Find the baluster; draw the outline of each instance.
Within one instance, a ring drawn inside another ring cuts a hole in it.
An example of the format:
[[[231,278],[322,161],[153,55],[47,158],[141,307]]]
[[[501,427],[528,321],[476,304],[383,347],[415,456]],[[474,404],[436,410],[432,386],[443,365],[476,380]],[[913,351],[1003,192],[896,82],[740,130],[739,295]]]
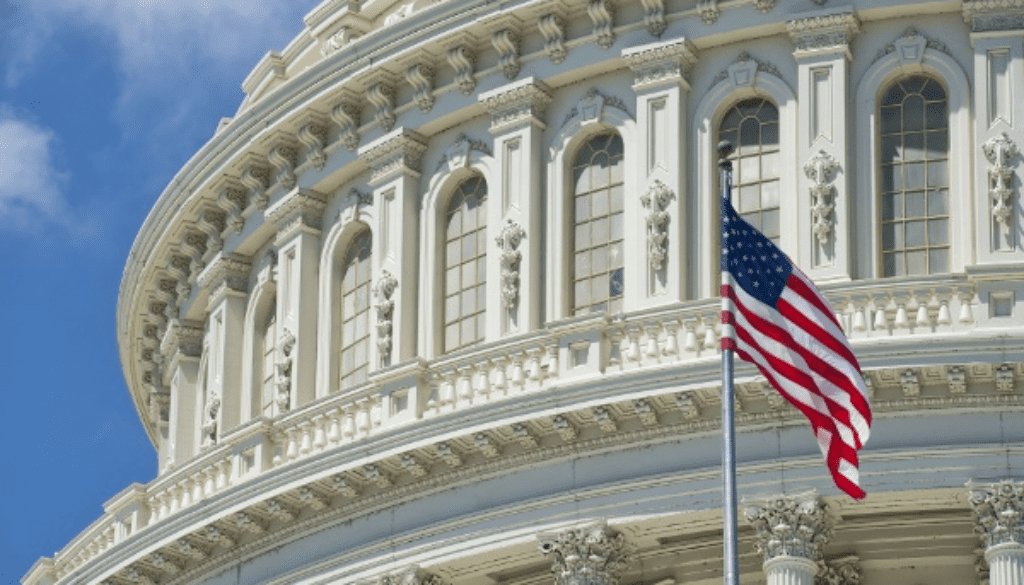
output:
[[[858,332],[863,332],[867,330],[867,321],[865,313],[865,301],[858,299],[854,307],[854,313],[852,321],[852,330]]]
[[[458,401],[460,405],[468,405],[472,404],[473,393],[471,377],[473,367],[466,365],[457,367],[457,383]]]
[[[309,421],[304,421],[298,425],[301,432],[301,436],[299,450],[300,455],[306,456],[310,453],[312,446],[312,430],[313,424]]]
[[[172,503],[171,500],[171,495],[166,487],[159,495],[159,519],[162,520],[166,518],[170,515]]]
[[[905,306],[905,303],[898,303],[894,323],[894,327],[898,329],[909,329],[909,322]]]
[[[191,505],[191,480],[187,478],[182,480],[174,486],[172,493],[174,497],[172,504],[172,514],[176,513],[180,510],[187,508]]]
[[[476,395],[486,402],[490,397],[491,388],[490,385],[490,372],[489,368],[490,364],[490,360],[484,359],[484,360],[476,364],[477,379],[476,390]]]
[[[343,439],[350,441],[354,438],[356,431],[355,418],[356,406],[354,403],[346,406],[343,413],[341,430]]]
[[[381,426],[383,421],[383,411],[381,398],[379,395],[375,395],[370,398],[370,411],[371,431]]]
[[[356,401],[357,410],[355,418],[356,430],[360,436],[365,436],[369,434],[371,426],[370,415],[370,408],[369,401],[367,398],[363,398]]]
[[[618,328],[610,328],[607,333],[609,344],[609,365],[617,365],[621,367],[623,362],[623,357],[625,349],[622,344],[623,336],[621,330]]]
[[[928,306],[930,299],[928,295],[916,298],[918,306],[915,319],[915,324],[919,327],[930,327],[931,321],[929,314]]]
[[[520,392],[524,390],[525,378],[523,363],[523,354],[520,352],[516,352],[512,354],[512,383],[517,387]]]
[[[541,369],[540,359],[543,349],[538,347],[532,347],[525,349],[528,356],[528,374],[529,380],[539,386],[542,382],[543,375]]]
[[[664,322],[663,327],[666,332],[665,344],[663,350],[663,354],[667,356],[678,355],[679,351],[677,334],[679,329],[678,323],[675,319]]]
[[[959,322],[963,324],[969,324],[974,322],[971,304],[974,296],[972,292],[959,292],[958,295],[961,305],[960,304]]]
[[[341,439],[341,433],[340,422],[342,411],[341,407],[337,407],[328,412],[328,414],[330,421],[329,429],[327,433],[327,440],[333,445],[337,444]]]
[[[940,306],[938,312],[937,321],[939,325],[950,325],[952,322],[950,311],[948,305],[948,300],[944,299],[940,301]]]
[[[888,331],[889,328],[888,317],[886,310],[884,299],[875,301],[876,308],[874,322],[874,330],[879,331]]]
[[[232,462],[228,459],[224,459],[216,465],[217,473],[215,485],[216,491],[219,491],[229,486],[230,484]]]
[[[683,347],[684,351],[694,353],[698,351],[697,334],[696,335],[697,323],[697,319],[687,319],[684,324],[685,331]]]
[[[454,370],[448,370],[442,374],[443,378],[442,382],[439,388],[439,401],[442,406],[454,405],[456,398]]]
[[[285,453],[285,461],[293,461],[299,454],[299,437],[298,430],[293,427],[286,431],[287,441],[287,447]]]
[[[717,348],[718,344],[714,327],[715,318],[713,316],[709,317],[705,317],[703,321],[705,325],[705,331],[704,335],[703,348],[712,350]]]
[[[559,346],[555,343],[551,343],[546,346],[547,364],[547,377],[556,378],[559,376]]]
[[[626,333],[628,340],[628,348],[626,354],[626,359],[636,362],[639,362],[641,357],[639,346],[640,327],[636,326],[630,326],[626,328]]]
[[[210,497],[215,493],[216,487],[216,472],[213,465],[207,467],[201,472],[203,482],[202,497],[205,498]]]
[[[499,395],[505,395],[508,385],[506,370],[509,361],[506,357],[500,356],[495,358],[494,357],[495,373],[495,379],[493,385],[493,387]]]
[[[321,451],[326,445],[326,429],[325,431],[326,416],[322,414],[313,418],[313,426],[314,424],[312,448],[316,451]]]
[[[644,330],[647,337],[646,341],[645,354],[648,358],[656,360],[659,356],[658,338],[660,327],[657,323],[644,325]]]

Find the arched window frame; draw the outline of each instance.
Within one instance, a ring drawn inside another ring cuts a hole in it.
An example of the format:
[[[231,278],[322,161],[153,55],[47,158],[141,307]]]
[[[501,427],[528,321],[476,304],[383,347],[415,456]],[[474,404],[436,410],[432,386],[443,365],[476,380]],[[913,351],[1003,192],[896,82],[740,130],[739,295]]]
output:
[[[262,395],[263,337],[267,318],[272,306],[275,313],[275,319],[280,323],[276,299],[277,293],[276,268],[269,253],[263,256],[263,265],[257,269],[255,280],[246,309],[243,339],[243,365],[241,411],[240,423],[262,416]]]
[[[856,128],[869,136],[856,136],[858,168],[856,174],[860,191],[870,193],[870,197],[856,198],[856,243],[854,256],[858,275],[869,278],[880,278],[883,274],[881,253],[880,194],[881,182],[880,161],[881,151],[879,105],[885,91],[896,81],[905,77],[920,75],[934,79],[945,87],[949,112],[949,161],[970,161],[971,137],[970,87],[966,76],[959,64],[946,53],[925,47],[922,37],[911,37],[900,42],[913,42],[920,38],[920,60],[904,58],[909,52],[895,51],[884,56],[869,67],[858,83],[856,95]],[[969,165],[949,164],[949,217],[971,218],[971,192]],[[969,240],[973,227],[963,227],[971,223],[951,220],[949,225],[950,245],[949,269],[951,273],[963,272],[965,264],[971,263]]]
[[[443,310],[436,309],[444,302],[445,232],[446,213],[451,198],[464,181],[479,175],[486,182],[488,190],[486,209],[487,274],[486,295],[488,310],[485,315],[486,333],[483,342],[494,340],[500,335],[500,314],[496,307],[500,307],[500,270],[495,242],[502,224],[499,187],[501,175],[493,157],[472,146],[464,137],[445,151],[441,163],[428,181],[421,214],[422,247],[420,253],[421,261],[419,301],[420,312],[419,346],[424,357],[439,357],[444,351],[443,326]]]
[[[586,108],[589,98],[584,97],[572,115],[553,138],[548,166],[548,236],[546,248],[548,261],[546,301],[548,322],[572,317],[573,294],[572,269],[574,243],[573,224],[573,166],[577,153],[594,136],[611,131],[615,132],[622,138],[624,147],[624,261],[627,268],[624,279],[623,311],[627,312],[638,307],[638,303],[646,296],[645,279],[642,274],[631,274],[627,267],[646,264],[646,229],[640,211],[640,189],[636,170],[639,151],[636,121],[629,113],[602,100],[600,107]]]
[[[763,98],[772,102],[779,111],[780,157],[780,224],[795,225],[798,229],[783,231],[780,237],[780,246],[789,253],[795,255],[798,249],[800,237],[811,237],[809,229],[799,229],[809,224],[810,218],[801,218],[796,194],[798,189],[797,132],[797,108],[796,95],[786,82],[772,73],[756,70],[756,62],[755,68],[746,85],[735,83],[732,75],[714,85],[700,101],[695,114],[695,144],[692,150],[695,158],[691,182],[691,191],[697,195],[697,241],[694,249],[698,250],[698,294],[702,298],[719,296],[719,200],[718,161],[717,148],[719,127],[726,113],[736,104],[750,98]]]
[[[319,269],[318,314],[330,318],[321,318],[318,323],[318,352],[316,385],[318,398],[340,390],[340,350],[343,342],[341,321],[342,281],[345,257],[352,243],[368,230],[371,236],[371,292],[378,279],[380,272],[379,242],[372,227],[376,225],[376,206],[360,204],[358,193],[350,193],[339,199],[340,205],[336,221],[328,230],[323,243]],[[377,328],[371,325],[369,332],[369,346],[368,357],[370,374],[378,369],[380,362],[377,344]],[[376,321],[376,312],[372,307],[373,300],[371,295],[371,324]]]

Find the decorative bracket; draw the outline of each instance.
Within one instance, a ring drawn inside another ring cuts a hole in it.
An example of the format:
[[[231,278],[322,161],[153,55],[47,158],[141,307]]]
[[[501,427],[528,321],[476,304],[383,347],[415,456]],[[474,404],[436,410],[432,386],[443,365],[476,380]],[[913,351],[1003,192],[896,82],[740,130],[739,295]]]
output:
[[[646,217],[649,260],[651,268],[656,271],[660,270],[664,267],[668,252],[667,247],[667,227],[670,219],[670,215],[667,209],[669,203],[675,196],[673,191],[662,180],[655,180],[645,193],[641,196],[640,200],[647,213]]]
[[[1016,145],[1005,132],[991,138],[982,145],[982,149],[991,166],[988,172],[989,182],[989,191],[993,204],[992,212],[994,217],[1004,228],[1009,229],[1013,210],[1012,190],[1014,170],[1010,163],[1014,159],[1021,153]]]
[[[834,188],[832,184],[840,167],[839,163],[827,151],[821,150],[803,166],[804,174],[813,182],[811,188],[813,224],[813,230],[820,244],[827,245],[831,236],[832,213],[834,209],[833,198]]]
[[[510,218],[496,239],[496,243],[501,251],[500,255],[501,269],[501,297],[504,304],[508,309],[515,308],[519,298],[519,269],[522,255],[518,248],[521,241],[525,238],[526,234],[523,228]]]

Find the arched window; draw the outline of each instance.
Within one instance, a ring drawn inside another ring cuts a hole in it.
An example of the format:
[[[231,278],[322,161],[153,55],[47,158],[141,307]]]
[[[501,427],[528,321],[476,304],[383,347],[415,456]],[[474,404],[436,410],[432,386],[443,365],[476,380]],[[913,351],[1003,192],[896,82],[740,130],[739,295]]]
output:
[[[948,106],[945,89],[936,80],[921,76],[912,76],[893,83],[883,95],[880,105],[881,244],[883,275],[887,277],[948,272],[949,266]]]
[[[624,175],[623,162],[623,140],[618,134],[609,132],[595,136],[587,141],[576,155],[573,168],[573,217],[574,239],[573,272],[573,296],[572,311],[574,315],[596,312],[616,313],[621,311],[624,286],[623,234]]]
[[[486,230],[486,212],[487,188],[486,181],[481,177],[475,177],[462,182],[452,196],[447,208],[444,225],[445,233],[445,277],[443,289],[444,305],[444,351],[452,351],[482,341],[485,336]]]
[[[371,233],[367,230],[354,239],[347,252],[342,267],[341,297],[342,301],[341,313],[340,388],[347,388],[364,382],[367,378],[369,367],[369,338],[371,298]]]
[[[261,398],[261,414],[268,417],[272,417],[277,413],[276,406],[275,365],[277,332],[276,317],[276,299],[270,305],[262,320],[261,343],[259,350],[261,358],[260,378]]]
[[[739,102],[727,111],[719,128],[719,139],[728,141],[736,147],[730,159],[733,163],[733,204],[740,216],[763,233],[778,246],[780,239],[779,183],[779,112],[774,104],[764,98],[754,98]]]

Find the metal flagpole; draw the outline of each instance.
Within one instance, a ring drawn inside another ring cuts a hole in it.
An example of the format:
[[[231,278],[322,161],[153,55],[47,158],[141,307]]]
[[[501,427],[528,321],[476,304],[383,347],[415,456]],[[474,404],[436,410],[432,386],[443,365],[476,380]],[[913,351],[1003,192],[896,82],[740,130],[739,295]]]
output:
[[[733,351],[729,349],[722,349],[722,378],[723,382],[722,403],[723,454],[722,458],[723,488],[724,558],[724,585],[739,585],[739,578],[737,550],[737,507],[734,420]],[[727,159],[735,147],[727,141],[721,141],[718,146],[720,179],[723,199],[731,202],[732,175],[732,163]],[[721,259],[723,284],[727,284],[727,268],[728,249],[726,245],[727,233],[722,232]]]

